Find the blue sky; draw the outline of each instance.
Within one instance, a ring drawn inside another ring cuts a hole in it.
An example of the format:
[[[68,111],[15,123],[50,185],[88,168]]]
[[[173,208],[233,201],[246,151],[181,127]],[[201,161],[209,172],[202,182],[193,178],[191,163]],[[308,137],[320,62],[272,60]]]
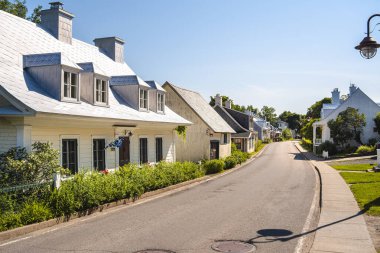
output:
[[[265,104],[275,107],[278,114],[285,110],[304,113],[309,105],[326,96],[330,96],[333,88],[339,88],[343,94],[348,93],[348,85],[353,82],[378,103],[380,100],[380,52],[374,59],[364,60],[354,48],[365,37],[366,23],[369,16],[380,11],[379,1],[371,0],[291,0],[285,1],[221,0],[66,0],[63,7],[75,15],[73,29],[75,38],[91,43],[95,37],[117,36],[125,40],[125,59],[135,72],[145,80],[152,79],[162,83],[168,80],[180,86],[200,92],[206,99],[217,93],[229,96],[236,104],[246,105],[250,104],[260,108]],[[27,6],[31,9],[40,4],[47,9],[51,0],[27,0]],[[380,42],[380,25],[372,35]],[[380,22],[380,18],[373,21],[373,25]]]

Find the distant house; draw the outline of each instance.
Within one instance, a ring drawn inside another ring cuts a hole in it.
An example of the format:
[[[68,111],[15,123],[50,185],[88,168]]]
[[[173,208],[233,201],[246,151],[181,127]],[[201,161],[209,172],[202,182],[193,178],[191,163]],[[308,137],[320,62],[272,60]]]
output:
[[[114,169],[129,162],[142,163],[161,161],[175,161],[175,146],[173,131],[178,125],[190,125],[191,123],[165,106],[166,92],[156,82],[145,82],[131,70],[124,60],[124,41],[116,37],[99,38],[94,40],[95,46],[72,37],[73,15],[62,8],[62,3],[51,3],[51,8],[41,12],[41,25],[36,24],[0,10],[1,41],[0,46],[0,154],[12,147],[19,146],[31,151],[31,144],[37,141],[52,143],[54,148],[60,151],[60,164],[74,172],[79,172],[82,168],[95,170]],[[105,148],[111,143],[111,148]]]
[[[233,133],[231,137],[233,142],[240,151],[247,152],[253,152],[255,149],[255,144],[258,137],[258,133],[253,129],[254,125],[253,114],[249,111],[245,112],[245,113],[231,109],[231,101],[229,100],[225,102],[225,106],[222,105],[222,98],[218,93],[215,97],[215,104],[214,108],[219,115],[233,128],[236,133]]]
[[[176,152],[176,158],[180,161],[198,161],[202,159],[216,159],[225,157],[231,155],[231,134],[236,133],[208,103],[199,93],[187,89],[181,88],[170,83],[166,82],[163,87],[166,91],[166,103],[169,108],[187,120],[193,123],[193,125],[187,127],[185,140],[178,136],[175,138]]]
[[[287,122],[286,122],[279,120],[275,123],[277,123],[277,128],[281,131],[282,131],[288,128],[289,127]]]
[[[372,138],[379,138],[378,134],[375,128],[375,125],[373,120],[378,112],[380,112],[380,106],[376,103],[370,98],[359,88],[352,84],[349,88],[349,95],[343,96],[344,100],[340,95],[340,92],[337,88],[332,91],[332,104],[323,104],[321,111],[321,120],[313,123],[313,140],[314,152],[321,143],[328,141],[333,141],[330,135],[330,130],[327,124],[331,119],[335,119],[339,113],[345,110],[349,107],[354,108],[359,110],[359,113],[364,113],[366,120],[366,125],[363,130],[361,137],[362,142],[366,143]]]
[[[254,130],[258,132],[258,139],[262,141],[271,139],[272,137],[272,128],[270,123],[256,115],[254,115],[253,118],[254,126]]]

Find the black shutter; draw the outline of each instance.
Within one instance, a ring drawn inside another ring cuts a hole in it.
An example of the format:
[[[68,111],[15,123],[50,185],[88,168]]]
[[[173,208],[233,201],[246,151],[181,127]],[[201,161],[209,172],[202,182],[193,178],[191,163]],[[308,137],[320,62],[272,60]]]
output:
[[[156,162],[159,162],[163,160],[163,145],[162,138],[160,137],[158,138],[156,138]]]
[[[149,162],[148,161],[148,157],[147,142],[147,138],[140,138],[140,162],[141,164]]]

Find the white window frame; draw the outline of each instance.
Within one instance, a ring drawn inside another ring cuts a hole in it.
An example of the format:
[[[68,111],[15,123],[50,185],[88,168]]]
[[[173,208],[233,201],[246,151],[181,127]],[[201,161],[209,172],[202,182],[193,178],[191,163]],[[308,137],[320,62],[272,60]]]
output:
[[[149,90],[147,89],[139,88],[139,109],[142,110],[148,111],[149,105]],[[142,98],[141,95],[142,95],[141,92],[142,90],[145,95],[146,93],[146,98]],[[144,107],[141,107],[141,100],[143,100],[143,103]]]
[[[79,72],[74,71],[70,69],[64,68],[62,68],[62,79],[61,86],[62,90],[61,91],[61,95],[62,101],[73,102],[79,102],[80,100],[80,76]],[[76,87],[76,93],[75,98],[71,97],[71,87],[74,86]],[[72,76],[71,78],[72,75],[76,75],[76,83],[75,85],[71,84]],[[69,75],[69,79],[68,79],[70,83],[66,84],[65,81],[65,73],[68,73]],[[68,89],[68,96],[65,96],[65,90]]]
[[[108,80],[103,79],[98,77],[95,77],[94,80],[94,104],[97,105],[104,105],[102,106],[108,105],[109,98],[108,97],[108,90],[109,84]],[[105,93],[105,101],[98,101],[98,95],[97,97],[98,90],[97,81],[100,81],[100,86],[101,86],[99,91],[100,93],[100,98],[101,98],[103,93]],[[103,81],[105,84],[105,89],[103,92],[102,87]]]
[[[157,112],[159,112],[164,113],[165,107],[165,94],[158,92],[157,95]],[[162,104],[160,100],[161,99],[159,99],[161,95],[162,99]],[[160,109],[160,103],[161,103],[162,109],[161,111]]]

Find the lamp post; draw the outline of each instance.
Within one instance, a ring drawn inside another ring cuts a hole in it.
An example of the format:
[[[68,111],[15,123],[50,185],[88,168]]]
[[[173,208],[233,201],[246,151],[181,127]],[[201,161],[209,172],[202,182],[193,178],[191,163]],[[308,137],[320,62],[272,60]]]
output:
[[[375,14],[371,16],[370,16],[367,22],[367,36],[361,41],[359,45],[354,48],[358,50],[359,50],[362,57],[366,59],[370,59],[374,57],[375,56],[377,52],[377,48],[379,48],[380,46],[373,37],[370,36],[371,33],[370,28],[370,23],[372,18],[376,17],[380,17],[380,14]]]

